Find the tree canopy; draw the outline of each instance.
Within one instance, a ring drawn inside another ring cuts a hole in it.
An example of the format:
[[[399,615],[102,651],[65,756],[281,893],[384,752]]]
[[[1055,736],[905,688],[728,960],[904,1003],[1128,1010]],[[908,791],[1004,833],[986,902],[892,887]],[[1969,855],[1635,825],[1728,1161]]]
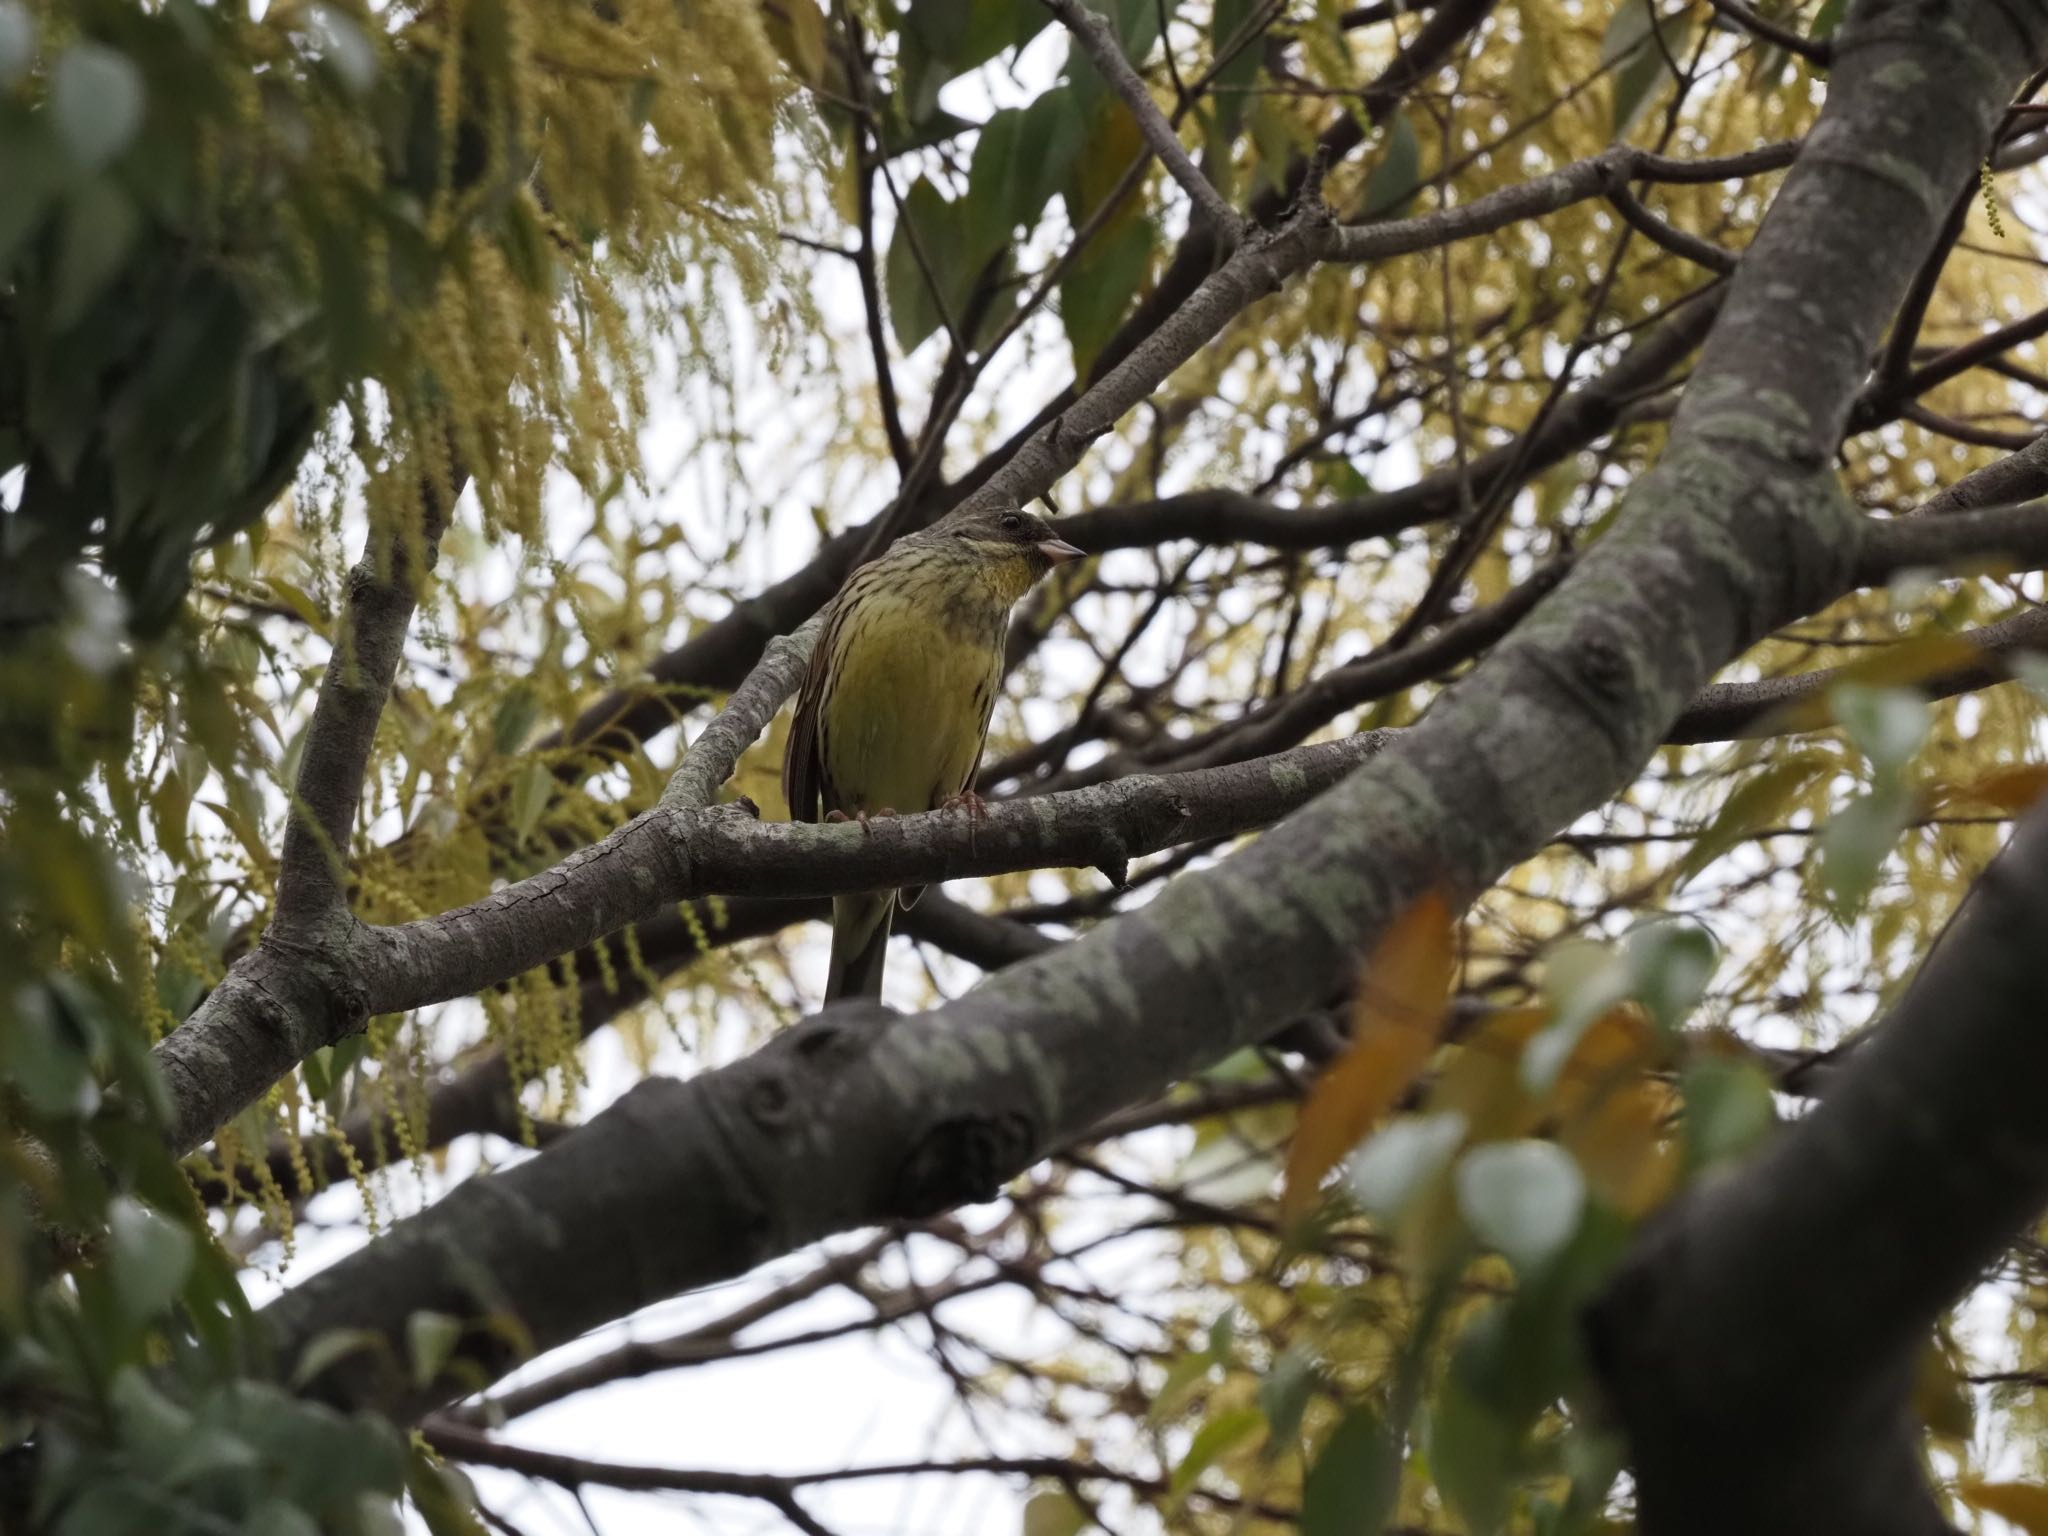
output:
[[[551,1515],[529,1486],[679,1498],[716,1528],[858,1529],[848,1488],[995,1480],[1027,1532],[2048,1531],[2036,947],[2048,938],[2042,760],[2048,273],[2040,254],[2048,16],[2041,8],[1747,0],[699,0],[0,2],[0,1528],[68,1532],[517,1531]],[[844,826],[791,823],[778,781],[787,716],[824,606],[855,566],[953,509],[1043,501],[1084,551],[1018,609],[979,789],[990,809]],[[848,1463],[763,1423],[764,1470],[571,1452],[522,1420],[631,1389],[703,1411],[707,1365],[906,1337],[962,1416],[925,1458]],[[832,895],[948,881],[902,917],[887,1005],[816,1006]],[[687,1294],[686,1326],[564,1347]]]

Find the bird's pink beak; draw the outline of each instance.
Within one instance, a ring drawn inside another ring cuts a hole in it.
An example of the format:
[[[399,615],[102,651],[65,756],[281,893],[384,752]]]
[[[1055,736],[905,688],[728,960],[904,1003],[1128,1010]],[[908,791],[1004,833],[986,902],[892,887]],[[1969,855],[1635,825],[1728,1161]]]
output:
[[[1084,551],[1067,542],[1056,537],[1038,543],[1036,547],[1039,553],[1055,566],[1083,557]]]

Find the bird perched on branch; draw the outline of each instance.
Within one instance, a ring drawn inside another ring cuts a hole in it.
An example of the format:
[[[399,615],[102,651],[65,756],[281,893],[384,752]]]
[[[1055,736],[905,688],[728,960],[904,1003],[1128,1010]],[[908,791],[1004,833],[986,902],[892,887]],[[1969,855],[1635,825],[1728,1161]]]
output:
[[[1012,607],[1051,567],[1081,555],[1041,518],[1012,505],[1004,510],[955,513],[928,529],[902,538],[851,576],[829,607],[799,698],[784,763],[784,791],[794,820],[859,820],[957,806],[979,815],[981,804],[971,791],[1001,678],[1007,619]],[[923,890],[918,888],[836,897],[826,1001],[848,996],[879,997],[893,909],[912,906]]]

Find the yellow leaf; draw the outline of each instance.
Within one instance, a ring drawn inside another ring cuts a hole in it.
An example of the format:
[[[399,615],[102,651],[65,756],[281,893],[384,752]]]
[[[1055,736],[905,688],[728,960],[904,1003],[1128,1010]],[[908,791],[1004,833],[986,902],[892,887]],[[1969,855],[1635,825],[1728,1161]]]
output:
[[[1575,1156],[1592,1189],[1604,1200],[1629,1216],[1641,1216],[1661,1203],[1672,1188],[1677,1162],[1661,1133],[1675,1106],[1670,1088],[1656,1080],[1645,1077],[1602,1097],[1562,1130],[1558,1141]]]
[[[1839,760],[1820,753],[1800,753],[1768,765],[1744,781],[1728,798],[1678,865],[1677,880],[1682,885],[1730,850],[1752,831],[1773,822],[1816,778],[1839,767]]]
[[[1540,1007],[1506,1008],[1488,1018],[1463,1042],[1437,1076],[1426,1103],[1430,1113],[1456,1113],[1464,1117],[1474,1140],[1509,1139],[1529,1134],[1541,1116],[1541,1108],[1531,1101],[1521,1083],[1518,1064],[1523,1047],[1551,1018],[1551,1010]]]
[[[1933,631],[1878,650],[1833,672],[1828,691],[1806,696],[1770,712],[1765,723],[1771,732],[1794,732],[1823,729],[1835,722],[1830,696],[1833,688],[1847,683],[1873,687],[1894,687],[1922,682],[1939,674],[1980,662],[1983,652],[1963,635]]]
[[[1298,1219],[1312,1202],[1323,1177],[1347,1155],[1417,1078],[1437,1046],[1453,982],[1456,932],[1452,911],[1441,893],[1432,891],[1390,927],[1364,968],[1354,1001],[1350,1046],[1319,1081],[1302,1111],[1288,1160],[1283,1208],[1290,1220]]]
[[[2016,1482],[1989,1483],[1972,1478],[1958,1480],[1956,1487],[1957,1495],[1973,1507],[2006,1520],[2031,1536],[2048,1536],[2048,1486]]]

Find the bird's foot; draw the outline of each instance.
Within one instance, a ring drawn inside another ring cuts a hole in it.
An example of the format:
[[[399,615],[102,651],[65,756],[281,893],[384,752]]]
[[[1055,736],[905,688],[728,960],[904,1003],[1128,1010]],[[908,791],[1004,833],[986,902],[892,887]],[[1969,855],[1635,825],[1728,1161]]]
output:
[[[981,822],[986,820],[988,813],[988,803],[973,790],[967,790],[944,801],[938,809],[945,810],[964,810],[971,822]]]
[[[835,809],[826,813],[824,819],[827,823],[844,823],[854,820],[843,811]]]

